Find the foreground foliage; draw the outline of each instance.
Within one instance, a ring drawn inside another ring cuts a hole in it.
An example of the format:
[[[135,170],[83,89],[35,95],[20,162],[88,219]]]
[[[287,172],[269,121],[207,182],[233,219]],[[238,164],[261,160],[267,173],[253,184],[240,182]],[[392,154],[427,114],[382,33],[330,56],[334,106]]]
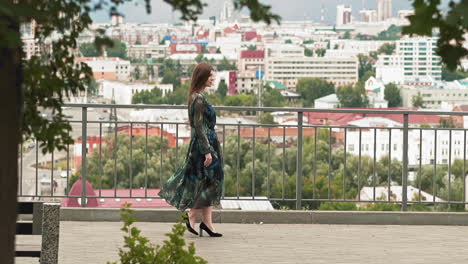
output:
[[[209,262],[200,257],[195,255],[195,248],[193,243],[190,243],[186,250],[185,247],[186,243],[183,236],[186,229],[180,222],[174,225],[171,233],[165,234],[170,240],[166,240],[162,246],[151,243],[149,239],[141,235],[141,230],[134,226],[136,220],[132,215],[133,210],[129,209],[131,205],[126,203],[121,210],[121,216],[124,224],[121,230],[125,233],[124,238],[124,247],[119,249],[119,256],[120,260],[117,262],[108,262],[108,264],[115,264],[119,263],[126,264],[195,264],[205,264]]]

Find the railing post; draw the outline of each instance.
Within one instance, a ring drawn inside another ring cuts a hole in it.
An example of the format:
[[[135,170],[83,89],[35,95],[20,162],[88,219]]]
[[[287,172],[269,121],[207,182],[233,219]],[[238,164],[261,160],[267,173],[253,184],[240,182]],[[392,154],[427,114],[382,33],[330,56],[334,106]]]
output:
[[[407,189],[408,167],[408,113],[404,114],[403,135],[403,163],[402,184],[402,206],[401,210],[403,211],[407,211]]]
[[[86,200],[86,196],[87,164],[87,107],[85,106],[86,107],[82,107],[82,148],[81,152],[82,155],[81,166],[82,194],[80,200],[81,198],[81,205],[82,207],[86,207],[87,199]]]
[[[297,168],[296,189],[296,210],[301,210],[302,206],[301,207],[302,197],[302,159],[303,137],[303,112],[298,112],[298,131],[297,152]]]

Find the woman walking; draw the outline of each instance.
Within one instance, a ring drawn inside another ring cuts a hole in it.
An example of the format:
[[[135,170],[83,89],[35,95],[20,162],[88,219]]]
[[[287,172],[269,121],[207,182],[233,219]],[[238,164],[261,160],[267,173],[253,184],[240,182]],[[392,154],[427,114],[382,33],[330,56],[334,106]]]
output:
[[[214,109],[207,101],[202,93],[206,88],[212,86],[215,77],[215,73],[213,67],[206,63],[200,63],[195,68],[193,72],[188,98],[188,112],[190,125],[192,129],[190,145],[184,163],[162,188],[159,195],[172,205],[181,211],[190,210],[184,217],[188,231],[196,235],[202,236],[202,230],[206,231],[210,236],[219,237],[223,234],[217,233],[212,223],[212,206],[219,205],[222,192],[224,177],[222,155],[220,145],[214,129],[216,122],[216,114]],[[198,215],[202,214],[203,220],[200,224],[200,235],[193,229]]]

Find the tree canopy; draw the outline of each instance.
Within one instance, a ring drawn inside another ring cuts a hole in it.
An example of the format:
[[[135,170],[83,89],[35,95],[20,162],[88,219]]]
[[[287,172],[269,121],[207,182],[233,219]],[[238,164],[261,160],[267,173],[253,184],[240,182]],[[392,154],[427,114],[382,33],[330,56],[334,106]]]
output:
[[[296,90],[301,93],[303,100],[304,106],[313,106],[316,99],[327,95],[335,93],[335,88],[334,84],[318,78],[303,78],[298,81],[297,85]]]
[[[369,100],[365,92],[365,89],[363,84],[358,82],[357,84],[353,85],[348,85],[341,87],[338,88],[336,93],[338,98],[340,102],[341,107],[368,107],[369,105]]]
[[[400,94],[400,90],[396,84],[392,83],[385,85],[384,95],[384,99],[388,101],[388,106],[391,107],[396,107],[401,106],[402,102],[402,99]]]
[[[395,25],[392,24],[389,28],[381,32],[379,32],[377,36],[371,39],[376,40],[396,40],[400,39],[401,35],[401,27],[399,27]]]

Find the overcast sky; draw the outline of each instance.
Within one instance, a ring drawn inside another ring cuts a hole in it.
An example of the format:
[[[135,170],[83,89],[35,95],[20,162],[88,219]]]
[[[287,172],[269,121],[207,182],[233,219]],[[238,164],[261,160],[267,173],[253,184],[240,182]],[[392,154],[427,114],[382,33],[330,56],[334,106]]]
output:
[[[325,9],[325,22],[331,22],[335,21],[336,5],[341,4],[351,4],[354,16],[358,19],[358,11],[364,7],[368,9],[375,9],[376,4],[376,0],[261,0],[262,3],[272,5],[273,11],[281,16],[285,20],[296,20],[311,19],[318,22],[320,19],[320,12],[322,5]],[[179,14],[173,13],[171,7],[162,0],[151,0],[152,4],[152,13],[147,15],[143,4],[144,0],[133,0],[134,3],[126,4],[121,8],[121,12],[125,14],[125,22],[148,23],[170,23],[179,21]],[[210,16],[219,16],[224,0],[202,0],[208,4],[201,18],[207,18]],[[410,0],[393,0],[393,14],[396,15],[397,10],[406,9],[412,9]],[[108,14],[102,12],[94,14],[93,18],[95,22],[106,22],[110,21]],[[136,6],[135,3],[141,3]]]

